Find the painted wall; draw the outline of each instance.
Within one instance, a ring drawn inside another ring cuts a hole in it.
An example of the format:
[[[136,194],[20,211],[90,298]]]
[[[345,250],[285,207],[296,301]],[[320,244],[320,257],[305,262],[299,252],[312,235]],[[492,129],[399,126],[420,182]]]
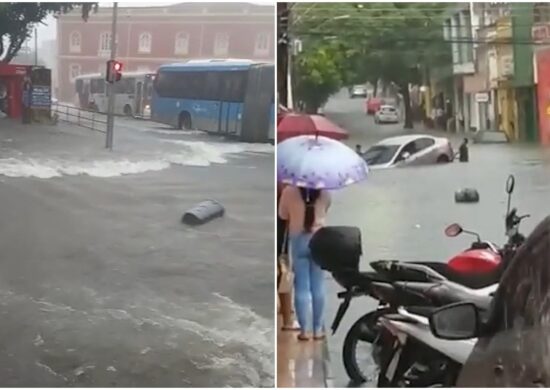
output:
[[[550,145],[550,49],[545,50],[540,50],[536,53],[537,61],[537,77],[538,81],[537,90],[538,121],[539,135],[539,140],[541,144],[546,146]]]
[[[531,86],[534,84],[533,77],[533,47],[529,45],[517,43],[513,45],[514,55],[514,76],[512,80],[512,86],[517,87]],[[534,20],[534,3],[511,3],[512,11],[512,36],[514,42],[529,42],[531,39],[531,31]]]

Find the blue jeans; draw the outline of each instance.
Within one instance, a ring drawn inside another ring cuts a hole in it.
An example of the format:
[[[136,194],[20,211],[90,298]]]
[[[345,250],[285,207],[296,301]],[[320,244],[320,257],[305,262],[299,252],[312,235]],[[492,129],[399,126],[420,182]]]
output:
[[[324,273],[322,269],[313,261],[309,247],[309,242],[312,234],[298,234],[289,237],[291,258],[294,272],[295,306],[298,322],[302,332],[309,332],[312,330],[317,333],[324,332],[324,312],[325,298]],[[313,327],[311,327],[310,316],[310,308],[312,309],[313,319]]]

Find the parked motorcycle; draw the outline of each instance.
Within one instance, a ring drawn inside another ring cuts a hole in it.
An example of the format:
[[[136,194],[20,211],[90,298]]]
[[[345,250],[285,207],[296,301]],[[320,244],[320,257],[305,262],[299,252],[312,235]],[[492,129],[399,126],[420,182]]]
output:
[[[358,362],[358,350],[361,343],[373,344],[379,335],[378,319],[390,313],[397,313],[398,308],[403,306],[430,307],[439,306],[460,301],[460,295],[429,296],[397,283],[401,281],[421,283],[429,283],[450,281],[469,289],[484,289],[497,284],[502,272],[501,260],[513,253],[523,238],[519,233],[519,224],[524,217],[517,217],[516,210],[509,211],[511,195],[516,184],[512,175],[507,180],[508,206],[506,224],[508,243],[500,250],[495,244],[481,240],[478,234],[463,229],[457,223],[446,228],[446,234],[451,237],[455,237],[462,233],[475,235],[476,239],[469,248],[451,259],[446,263],[418,262],[402,262],[394,260],[382,260],[369,263],[376,272],[359,272],[359,262],[361,255],[361,237],[359,229],[354,227],[327,227],[321,230],[312,238],[310,246],[315,261],[324,269],[332,273],[333,278],[346,290],[337,294],[342,301],[335,316],[331,331],[336,332],[352,300],[359,296],[371,296],[379,302],[377,309],[366,314],[357,320],[347,333],[343,347],[343,359],[347,374],[354,383],[362,383],[369,379],[368,374],[363,371],[365,364]],[[365,356],[371,356],[370,350]]]
[[[399,308],[397,315],[386,315],[380,319],[378,337],[374,343],[373,354],[380,368],[378,387],[454,387],[463,366],[472,352],[477,341],[474,337],[473,324],[484,323],[478,318],[487,318],[491,307],[493,293],[498,289],[498,283],[485,291],[479,290],[477,294],[463,294],[462,298],[442,308],[428,307]],[[506,234],[509,240],[500,252],[504,255],[500,269],[502,274],[507,270],[516,252],[525,241],[525,237],[519,233],[519,224],[526,216],[517,216],[517,209],[508,210],[506,218]],[[402,283],[401,288],[410,288],[415,294],[423,294],[427,297],[447,294],[446,288],[454,291],[453,296],[463,287],[448,282],[436,284]],[[464,231],[457,225],[451,225],[448,229],[448,235],[455,235]],[[507,191],[510,195],[513,190],[513,176],[507,185]],[[456,264],[466,269],[469,265],[468,261]],[[445,284],[450,285],[441,288]]]

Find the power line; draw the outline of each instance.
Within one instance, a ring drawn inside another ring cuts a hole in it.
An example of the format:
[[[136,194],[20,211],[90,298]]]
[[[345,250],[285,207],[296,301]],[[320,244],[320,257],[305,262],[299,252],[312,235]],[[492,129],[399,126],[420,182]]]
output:
[[[385,43],[392,42],[408,42],[431,43],[449,43],[476,44],[499,45],[550,45],[550,40],[544,41],[522,40],[500,39],[485,40],[475,39],[446,39],[414,38],[408,38],[404,37],[400,38],[386,38],[382,37],[381,41]],[[330,37],[369,38],[369,35],[348,33],[344,34],[339,33],[306,31],[308,32],[297,32],[297,35],[306,36],[311,35],[309,36]],[[381,38],[377,36],[376,38]]]

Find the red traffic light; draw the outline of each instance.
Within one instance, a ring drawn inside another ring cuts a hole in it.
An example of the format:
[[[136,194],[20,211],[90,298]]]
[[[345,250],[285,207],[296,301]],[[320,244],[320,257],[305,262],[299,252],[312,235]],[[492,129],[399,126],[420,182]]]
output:
[[[116,82],[120,80],[122,76],[121,72],[122,72],[123,65],[122,63],[115,60],[108,60],[107,63],[106,81],[110,83],[112,83]]]

